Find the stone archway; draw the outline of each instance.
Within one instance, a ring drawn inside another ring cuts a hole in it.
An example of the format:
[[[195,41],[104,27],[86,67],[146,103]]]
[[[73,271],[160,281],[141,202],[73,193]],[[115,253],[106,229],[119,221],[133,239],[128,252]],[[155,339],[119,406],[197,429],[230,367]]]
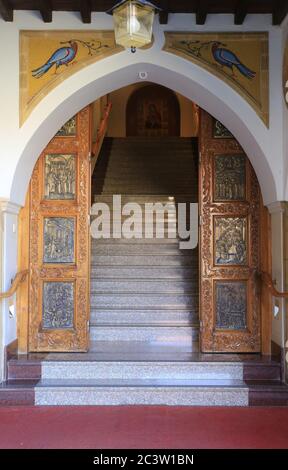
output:
[[[238,94],[222,81],[207,72],[180,58],[173,57],[166,53],[156,51],[150,55],[150,60],[145,63],[141,61],[141,54],[135,59],[128,55],[120,55],[103,60],[103,69],[99,69],[99,64],[94,64],[81,71],[68,79],[49,94],[37,107],[22,128],[17,142],[16,155],[14,159],[14,169],[11,168],[11,176],[10,181],[6,181],[6,188],[7,198],[23,205],[31,174],[40,153],[61,126],[73,115],[92,101],[110,92],[133,83],[141,81],[140,72],[145,71],[149,82],[160,84],[180,93],[220,120],[233,134],[240,143],[248,156],[257,174],[263,194],[264,203],[269,204],[279,198],[277,192],[282,191],[276,186],[277,170],[273,165],[273,157],[265,150],[269,148],[269,132],[253,110]]]

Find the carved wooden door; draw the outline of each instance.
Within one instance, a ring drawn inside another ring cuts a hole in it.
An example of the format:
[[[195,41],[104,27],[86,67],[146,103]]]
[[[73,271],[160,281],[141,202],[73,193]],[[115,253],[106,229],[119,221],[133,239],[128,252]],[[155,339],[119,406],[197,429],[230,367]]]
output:
[[[206,352],[259,352],[261,347],[260,334],[260,300],[255,278],[255,270],[259,270],[260,262],[260,189],[254,170],[239,144],[227,130],[207,113],[202,110],[200,130],[200,212],[201,216],[200,257],[201,286],[200,297],[201,351]]]
[[[88,346],[89,290],[89,228],[88,217],[90,206],[90,168],[91,112],[89,106],[65,124],[41,155],[34,169],[30,187],[30,278],[29,307],[29,351],[86,351]]]

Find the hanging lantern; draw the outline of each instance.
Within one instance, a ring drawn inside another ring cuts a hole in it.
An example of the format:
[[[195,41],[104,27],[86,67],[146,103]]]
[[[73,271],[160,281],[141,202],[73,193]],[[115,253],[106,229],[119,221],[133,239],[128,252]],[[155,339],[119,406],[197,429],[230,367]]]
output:
[[[155,5],[145,0],[123,0],[117,4],[108,12],[113,14],[115,37],[116,43],[126,48],[130,47],[132,52],[136,52],[136,49],[147,45],[152,42],[152,36],[153,24],[156,10],[160,10]]]

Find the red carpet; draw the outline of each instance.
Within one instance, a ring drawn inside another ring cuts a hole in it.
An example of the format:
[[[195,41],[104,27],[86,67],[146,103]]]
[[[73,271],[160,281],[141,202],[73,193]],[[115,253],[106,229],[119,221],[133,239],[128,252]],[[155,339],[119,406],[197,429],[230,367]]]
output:
[[[120,448],[166,448],[187,448],[191,449],[210,448],[288,448],[288,408],[223,408],[115,407],[4,407],[0,409],[0,448],[86,448],[91,449]]]

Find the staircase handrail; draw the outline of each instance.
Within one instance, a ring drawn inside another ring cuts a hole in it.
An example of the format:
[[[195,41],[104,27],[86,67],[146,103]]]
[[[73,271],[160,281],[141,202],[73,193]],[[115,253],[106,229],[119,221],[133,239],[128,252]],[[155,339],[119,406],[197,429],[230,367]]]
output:
[[[275,282],[270,274],[264,271],[262,271],[254,270],[253,268],[252,272],[260,282],[266,286],[273,297],[284,298],[288,298],[288,292],[286,291],[280,292],[275,286]]]
[[[12,297],[16,292],[21,283],[22,283],[25,281],[28,274],[28,269],[17,273],[12,282],[11,286],[9,290],[3,293],[0,293],[0,300],[6,299]]]
[[[91,174],[93,174],[99,155],[103,142],[105,136],[107,131],[108,126],[108,122],[110,115],[112,107],[112,103],[110,101],[105,108],[103,116],[98,129],[97,134],[96,140],[93,145],[92,147],[91,166]]]

